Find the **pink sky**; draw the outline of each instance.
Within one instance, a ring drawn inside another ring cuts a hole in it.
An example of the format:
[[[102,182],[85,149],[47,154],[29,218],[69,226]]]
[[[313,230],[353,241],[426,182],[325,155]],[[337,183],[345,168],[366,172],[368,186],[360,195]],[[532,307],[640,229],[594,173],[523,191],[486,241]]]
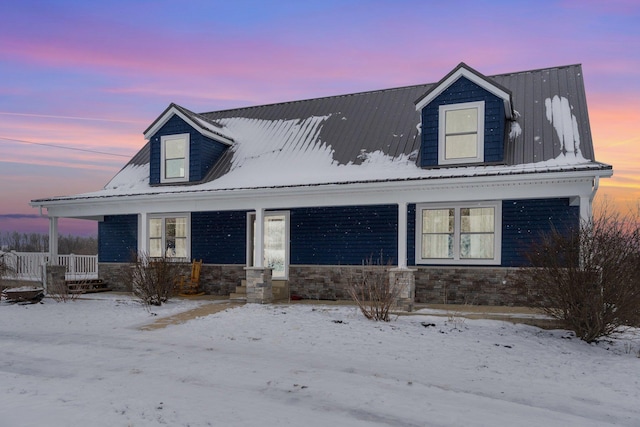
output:
[[[90,2],[73,1],[39,2],[26,0],[1,5],[3,24],[0,28],[0,231],[47,232],[48,221],[27,204],[33,199],[98,190],[144,145],[142,132],[172,101],[198,112],[432,82],[436,82],[462,60],[487,75],[577,63],[583,66],[596,159],[614,165],[614,178],[602,181],[598,197],[618,206],[637,209],[640,202],[640,6],[636,1],[357,1],[293,1],[271,2],[248,1],[132,2],[119,0]],[[63,221],[61,233],[95,233],[96,223],[85,221]],[[49,145],[65,146],[75,150],[56,148]]]

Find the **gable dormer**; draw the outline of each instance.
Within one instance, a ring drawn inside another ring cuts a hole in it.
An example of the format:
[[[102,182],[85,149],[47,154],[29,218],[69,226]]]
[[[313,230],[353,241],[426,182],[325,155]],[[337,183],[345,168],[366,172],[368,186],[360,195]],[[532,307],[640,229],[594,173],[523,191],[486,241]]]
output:
[[[145,137],[150,143],[150,185],[200,183],[220,157],[234,141],[225,131],[222,126],[182,107],[172,103],[144,133]]]
[[[473,164],[498,164],[504,162],[504,146],[507,133],[506,121],[513,118],[513,114],[510,91],[499,85],[466,65],[461,63],[438,83],[416,101],[416,110],[421,111],[422,127],[420,167],[455,166],[463,166]]]

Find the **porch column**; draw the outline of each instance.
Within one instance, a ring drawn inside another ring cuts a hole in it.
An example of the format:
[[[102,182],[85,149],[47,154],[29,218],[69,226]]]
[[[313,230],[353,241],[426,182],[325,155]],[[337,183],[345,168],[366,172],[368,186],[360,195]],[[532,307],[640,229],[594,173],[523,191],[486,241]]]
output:
[[[408,205],[405,201],[398,203],[398,235],[397,239],[398,249],[398,253],[397,268],[389,269],[389,281],[392,286],[397,287],[396,299],[394,302],[394,308],[398,310],[412,311],[414,306],[415,294],[415,269],[411,269],[407,267],[407,209]]]
[[[49,217],[49,256],[50,258],[48,264],[53,265],[58,265],[58,217]]]
[[[264,208],[256,208],[254,245],[255,253],[253,266],[245,267],[246,275],[246,281],[247,303],[257,303],[262,304],[271,303],[273,299],[272,286],[272,269],[264,266]]]
[[[592,221],[592,198],[585,196],[580,196],[579,206],[580,212],[580,217],[581,223],[586,223]]]
[[[397,260],[398,268],[406,268],[407,264],[407,202],[398,203],[398,237],[397,235],[398,243],[398,258]]]
[[[264,265],[264,208],[256,208],[255,225],[255,252],[254,267],[263,267]]]
[[[141,212],[138,217],[138,246],[137,250],[138,256],[142,257],[147,255],[148,227],[147,223],[148,221],[148,216],[146,212]]]

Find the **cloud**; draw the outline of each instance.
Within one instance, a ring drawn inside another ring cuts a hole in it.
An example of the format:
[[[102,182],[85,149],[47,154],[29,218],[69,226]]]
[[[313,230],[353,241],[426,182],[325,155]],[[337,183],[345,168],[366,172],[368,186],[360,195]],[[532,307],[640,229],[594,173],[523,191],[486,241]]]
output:
[[[31,214],[13,213],[9,213],[7,214],[0,214],[0,219],[37,219],[42,218],[40,215],[36,214]]]

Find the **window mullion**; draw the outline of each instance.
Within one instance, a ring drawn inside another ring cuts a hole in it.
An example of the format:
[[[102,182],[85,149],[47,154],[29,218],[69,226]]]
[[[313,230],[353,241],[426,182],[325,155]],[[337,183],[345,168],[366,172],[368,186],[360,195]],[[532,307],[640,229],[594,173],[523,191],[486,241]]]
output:
[[[460,211],[460,207],[455,207],[454,210],[454,247],[453,260],[460,260],[460,250],[461,226]]]
[[[163,257],[166,257],[167,248],[166,243],[166,226],[167,218],[162,218],[162,232],[161,236],[162,246],[162,251]]]

